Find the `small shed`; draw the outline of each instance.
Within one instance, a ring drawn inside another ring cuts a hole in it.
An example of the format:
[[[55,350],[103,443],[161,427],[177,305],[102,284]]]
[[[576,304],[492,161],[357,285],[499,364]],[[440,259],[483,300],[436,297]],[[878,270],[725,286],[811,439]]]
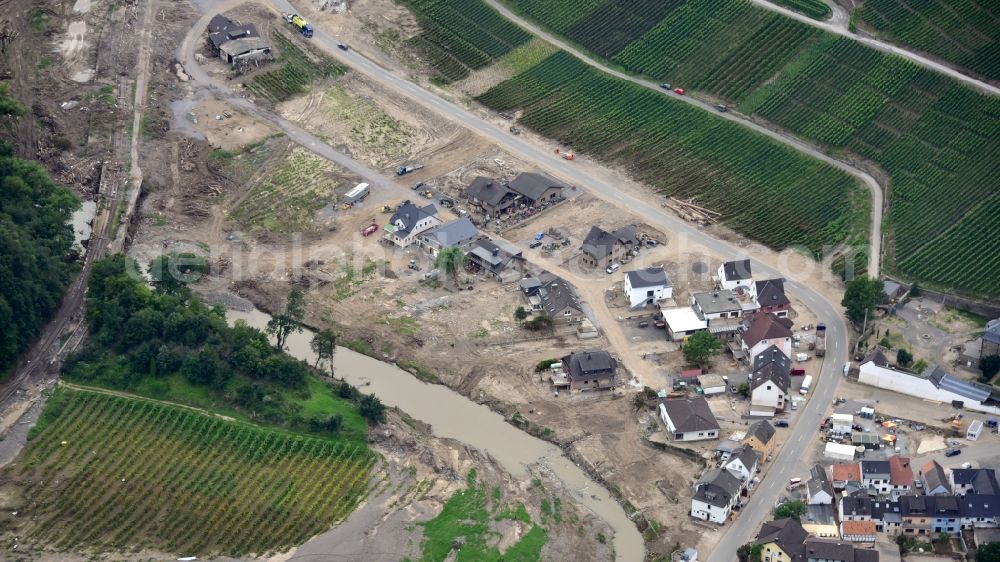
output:
[[[861,418],[872,419],[874,418],[875,412],[874,408],[868,407],[863,407],[859,410],[858,414]]]
[[[843,434],[851,433],[853,422],[853,416],[849,414],[838,414],[836,413],[831,415],[831,425],[832,423],[831,432]]]
[[[969,429],[968,427],[966,434],[966,439],[972,441],[976,441],[979,437],[982,432],[984,425],[981,420],[975,420],[970,423]]]
[[[713,374],[709,374],[707,375],[701,375],[699,378],[703,392],[706,396],[711,395],[726,393],[726,383],[722,376]]]
[[[837,460],[850,461],[855,459],[855,447],[850,445],[828,442],[825,447],[824,454],[827,457]]]
[[[866,449],[871,450],[878,449],[879,447],[880,440],[878,435],[873,433],[857,432],[852,432],[851,437],[852,445],[856,446],[862,446]]]

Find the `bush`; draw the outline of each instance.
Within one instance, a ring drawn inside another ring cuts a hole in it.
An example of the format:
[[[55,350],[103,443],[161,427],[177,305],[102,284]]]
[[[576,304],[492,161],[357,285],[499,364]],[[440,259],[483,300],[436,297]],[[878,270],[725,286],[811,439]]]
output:
[[[529,331],[540,331],[553,328],[553,321],[550,317],[543,315],[539,315],[532,319],[522,323],[522,326]]]
[[[557,359],[547,359],[538,363],[535,368],[535,373],[540,373],[545,371],[549,369],[553,365],[561,363],[561,360]]]
[[[996,355],[991,355],[981,359],[979,364],[983,377],[987,382],[1000,371],[1000,356]]]
[[[913,359],[912,354],[908,350],[904,349],[899,349],[897,352],[897,364],[902,367],[907,367],[911,364]]]

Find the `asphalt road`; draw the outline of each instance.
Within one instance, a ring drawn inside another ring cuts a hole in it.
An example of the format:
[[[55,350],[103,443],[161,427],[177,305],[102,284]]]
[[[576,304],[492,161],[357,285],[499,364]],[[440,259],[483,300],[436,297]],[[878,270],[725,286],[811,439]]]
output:
[[[884,206],[883,189],[871,175],[848,163],[832,157],[814,145],[786,132],[776,131],[754,122],[731,110],[724,113],[718,111],[714,104],[699,100],[687,95],[682,96],[662,89],[659,84],[630,75],[611,68],[592,58],[578,49],[529,22],[511,11],[495,0],[484,0],[484,2],[510,21],[544,40],[569,53],[584,63],[605,73],[658,92],[675,100],[683,102],[755,131],[797,151],[822,161],[862,181],[870,191],[872,199],[872,206],[869,247],[869,257],[870,271],[877,277],[880,270],[881,246],[881,225]]]
[[[787,289],[827,324],[827,358],[810,399],[805,406],[782,451],[773,461],[768,476],[745,507],[740,518],[728,528],[710,561],[730,561],[737,547],[751,538],[760,522],[768,517],[770,508],[779,497],[785,481],[802,469],[798,461],[802,446],[809,442],[828,404],[832,398],[847,355],[847,328],[838,305],[832,303],[788,272],[781,272],[758,261],[744,250],[714,238],[646,201],[620,191],[613,183],[594,177],[547,151],[538,149],[524,140],[382,67],[353,51],[344,52],[337,48],[338,39],[316,28],[312,43],[342,63],[387,88],[496,143],[512,154],[534,164],[542,171],[587,190],[612,205],[627,208],[650,224],[676,235],[683,235],[714,252],[734,258],[750,257],[755,273],[762,276],[785,276]],[[178,58],[195,81],[208,78],[193,63],[193,46],[204,30],[204,21],[199,21],[178,48]],[[294,127],[271,115],[267,120],[277,119],[282,130],[295,132],[293,139],[316,152],[324,144]],[[272,7],[282,12],[297,12],[286,0],[271,0]],[[231,1],[213,5],[206,18],[241,2]],[[345,166],[367,178],[379,178],[379,173],[364,173],[345,162]],[[336,162],[335,153],[328,155]]]
[[[869,37],[850,32],[840,19],[824,21],[818,21],[797,12],[772,3],[766,0],[751,0],[753,4],[806,24],[840,36],[848,37],[877,50],[899,56],[926,68],[949,76],[980,92],[995,96],[1000,95],[1000,88],[966,75],[951,67],[906,49]]]

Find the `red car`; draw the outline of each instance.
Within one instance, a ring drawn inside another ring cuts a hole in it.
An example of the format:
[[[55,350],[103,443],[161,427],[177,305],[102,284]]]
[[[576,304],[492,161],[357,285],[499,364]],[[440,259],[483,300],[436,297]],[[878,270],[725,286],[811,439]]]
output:
[[[362,230],[362,235],[366,237],[371,235],[375,233],[378,229],[378,228],[377,224],[372,224]]]
[[[676,88],[673,90],[676,94],[681,95],[685,95],[685,90],[682,88]]]

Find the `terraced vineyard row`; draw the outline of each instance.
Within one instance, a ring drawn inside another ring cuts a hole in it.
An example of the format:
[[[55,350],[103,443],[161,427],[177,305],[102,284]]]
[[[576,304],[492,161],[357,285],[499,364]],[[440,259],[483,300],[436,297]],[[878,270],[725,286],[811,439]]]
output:
[[[818,253],[825,244],[864,240],[869,207],[867,195],[852,178],[748,130],[634,84],[609,77],[561,51],[531,69],[487,91],[478,100],[496,110],[524,109],[521,123],[546,136],[572,144],[575,148],[625,166],[634,176],[673,196],[696,197],[702,204],[722,212],[728,225],[763,243],[776,248],[799,245]]]
[[[1000,79],[1000,3],[996,0],[866,0],[858,12],[861,20],[887,39],[939,56],[991,79]]]
[[[238,221],[249,231],[264,231],[277,233],[304,232],[312,230],[314,213],[326,206],[335,202],[334,189],[350,181],[350,176],[343,170],[326,160],[316,156],[302,148],[296,146],[288,155],[283,162],[268,173],[255,179],[248,194],[231,213],[232,218]]]
[[[832,10],[826,3],[821,0],[774,0],[775,4],[788,8],[820,21],[829,19],[832,15]]]
[[[486,66],[531,39],[531,35],[506,20],[479,0],[400,0],[414,11],[421,23],[423,32],[409,41],[438,73],[438,78],[447,82],[463,79],[472,71]]]
[[[163,551],[239,556],[251,553],[263,554],[289,548],[343,520],[367,494],[377,458],[362,444],[351,441],[335,442],[276,432],[167,405],[93,392],[60,388],[47,407],[54,418],[30,441],[20,461],[4,469],[5,486],[21,485],[23,496],[32,498],[20,517],[29,540],[41,540],[65,550],[151,548]]]
[[[317,80],[337,76],[345,73],[347,69],[327,57],[318,57],[318,62],[314,60],[280,32],[274,32],[271,36],[280,51],[277,68],[256,75],[244,85],[251,92],[273,102],[284,101],[295,95],[306,92],[310,84]]]

